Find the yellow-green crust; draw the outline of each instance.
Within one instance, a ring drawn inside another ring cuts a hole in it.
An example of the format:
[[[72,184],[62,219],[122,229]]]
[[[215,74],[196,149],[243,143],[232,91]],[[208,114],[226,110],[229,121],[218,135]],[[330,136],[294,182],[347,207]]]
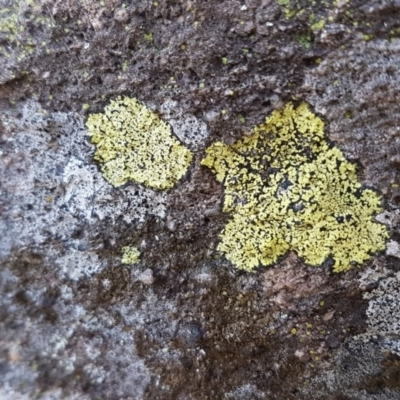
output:
[[[173,134],[169,125],[163,121],[154,113],[143,105],[136,98],[119,97],[106,107],[104,113],[93,114],[89,116],[86,124],[91,140],[96,146],[95,160],[99,162],[103,175],[113,186],[118,187],[130,181],[158,190],[171,189],[177,181],[185,175],[192,160],[192,152],[183,146]]]
[[[124,264],[135,264],[139,261],[140,253],[138,249],[134,247],[128,246],[126,246],[122,248],[122,252],[121,263]]]
[[[223,211],[233,213],[222,234],[219,249],[237,268],[250,271],[261,265],[268,266],[276,262],[278,258],[293,250],[309,264],[320,265],[329,257],[334,258],[334,272],[349,270],[353,264],[360,264],[369,259],[371,254],[383,250],[388,234],[385,226],[374,221],[372,216],[382,210],[380,197],[372,190],[363,188],[357,179],[355,166],[346,160],[341,150],[328,143],[324,134],[324,122],[311,111],[305,102],[296,107],[290,102],[280,111],[275,111],[267,118],[265,123],[255,127],[251,136],[242,138],[230,146],[217,141],[206,150],[206,155],[201,164],[208,167],[215,173],[217,181],[223,182],[225,194]]]

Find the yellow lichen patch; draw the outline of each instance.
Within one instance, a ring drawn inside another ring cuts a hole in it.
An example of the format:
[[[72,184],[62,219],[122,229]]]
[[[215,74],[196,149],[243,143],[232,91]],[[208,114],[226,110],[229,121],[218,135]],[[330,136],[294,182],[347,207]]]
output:
[[[134,247],[127,246],[122,248],[122,254],[121,263],[124,264],[135,264],[139,261],[140,253],[138,249]]]
[[[119,97],[107,106],[104,113],[90,115],[86,124],[91,141],[97,146],[95,160],[99,162],[104,176],[111,184],[117,187],[131,181],[159,190],[172,188],[178,180],[184,176],[192,159],[192,154],[187,148],[183,146],[173,134],[170,126],[162,120],[154,113],[143,105],[135,98]]]
[[[381,211],[381,200],[376,192],[363,188],[358,181],[355,166],[346,160],[342,152],[327,141],[324,134],[324,122],[311,111],[305,102],[296,107],[290,102],[280,111],[275,111],[266,119],[265,123],[254,128],[252,135],[239,140],[230,146],[217,141],[206,150],[206,155],[201,164],[208,167],[216,174],[216,179],[224,185],[225,196],[223,210],[233,214],[222,233],[219,248],[237,268],[250,271],[261,265],[269,266],[292,249],[310,265],[320,265],[330,257],[334,262],[334,272],[344,271],[369,259],[372,253],[383,250],[388,233],[385,226],[374,221],[372,216]]]

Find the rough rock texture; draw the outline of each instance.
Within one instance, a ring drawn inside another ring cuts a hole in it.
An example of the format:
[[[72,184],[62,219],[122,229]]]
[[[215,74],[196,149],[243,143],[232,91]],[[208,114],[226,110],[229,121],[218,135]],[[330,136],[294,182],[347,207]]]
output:
[[[101,0],[0,0],[0,399],[197,399],[399,399],[400,393],[399,270],[400,214],[400,40],[400,1],[218,0]],[[328,136],[358,168],[358,180],[382,193],[385,210],[376,220],[387,225],[391,236],[385,253],[376,255],[361,268],[335,275],[328,266],[308,267],[293,253],[270,268],[250,273],[239,272],[216,249],[229,215],[222,212],[223,190],[210,171],[200,165],[207,147],[219,140],[229,145],[261,123],[271,111],[282,107],[288,101],[306,101],[325,120]],[[133,183],[115,189],[105,180],[93,158],[95,147],[89,142],[85,125],[88,113],[98,113],[118,95],[135,96],[171,126],[178,139],[193,152],[193,160],[187,175],[170,191],[155,191]],[[122,265],[123,247],[139,249],[139,263]]]

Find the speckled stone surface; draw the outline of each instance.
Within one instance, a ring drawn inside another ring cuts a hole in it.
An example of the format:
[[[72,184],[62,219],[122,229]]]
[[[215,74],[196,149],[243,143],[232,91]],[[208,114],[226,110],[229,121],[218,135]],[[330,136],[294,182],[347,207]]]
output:
[[[399,315],[400,171],[400,3],[396,1],[224,0],[157,0],[85,0],[0,0],[0,399],[80,400],[211,399],[398,399],[400,395]],[[219,141],[229,146],[290,101],[296,104],[304,100],[325,123],[327,136],[356,167],[358,182],[379,192],[384,210],[376,219],[387,226],[390,235],[386,250],[371,257],[365,264],[346,273],[334,274],[329,264],[318,267],[306,266],[293,251],[273,266],[250,273],[240,272],[216,249],[230,215],[223,212],[224,191],[208,168],[201,165],[207,147]],[[117,96],[136,97],[171,127],[174,134],[194,155],[187,172],[172,189],[160,191],[131,183],[115,188],[105,180],[96,161],[85,124],[89,114],[101,112]],[[122,263],[124,248],[136,248],[140,255],[136,263]]]

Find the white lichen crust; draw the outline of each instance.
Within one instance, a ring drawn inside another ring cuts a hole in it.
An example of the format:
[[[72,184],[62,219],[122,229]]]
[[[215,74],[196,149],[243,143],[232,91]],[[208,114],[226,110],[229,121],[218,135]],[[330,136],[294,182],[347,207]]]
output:
[[[367,323],[368,327],[367,332],[363,335],[367,339],[378,336],[381,338],[382,346],[388,351],[400,357],[400,272],[393,273],[385,268],[379,272],[368,270],[362,278],[364,281],[369,278],[369,283],[375,285],[379,281],[377,288],[370,292],[366,292],[363,297],[369,301],[367,312]],[[369,272],[370,276],[366,276]]]
[[[140,186],[129,186],[119,189],[117,196],[112,186],[105,182],[99,170],[92,162],[94,148],[86,139],[86,132],[82,117],[75,113],[48,113],[36,102],[30,101],[20,106],[21,117],[16,119],[12,114],[3,114],[3,124],[5,128],[5,144],[0,162],[0,171],[2,178],[2,190],[0,201],[6,211],[0,220],[0,260],[7,259],[13,251],[33,247],[42,249],[60,277],[75,281],[98,273],[108,265],[104,259],[99,258],[97,252],[100,248],[91,246],[92,237],[102,231],[101,225],[106,221],[110,229],[108,237],[113,240],[113,227],[117,222],[137,226],[143,223],[149,215],[161,218],[165,218],[166,202],[166,194]]]

